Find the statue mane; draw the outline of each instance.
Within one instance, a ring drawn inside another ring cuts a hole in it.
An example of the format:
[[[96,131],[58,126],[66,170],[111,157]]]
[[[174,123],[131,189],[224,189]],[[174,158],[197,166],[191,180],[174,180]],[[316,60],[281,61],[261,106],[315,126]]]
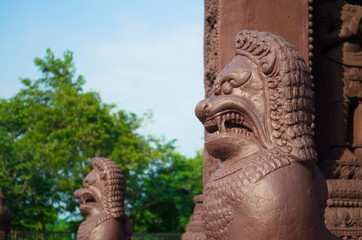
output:
[[[118,167],[116,163],[108,159],[104,158],[93,158],[93,168],[99,171],[101,179],[104,182],[105,188],[104,194],[105,196],[103,203],[106,209],[108,215],[109,215],[113,218],[118,218],[124,215],[124,194],[126,190],[125,188],[126,184],[125,179],[122,173],[122,170]]]

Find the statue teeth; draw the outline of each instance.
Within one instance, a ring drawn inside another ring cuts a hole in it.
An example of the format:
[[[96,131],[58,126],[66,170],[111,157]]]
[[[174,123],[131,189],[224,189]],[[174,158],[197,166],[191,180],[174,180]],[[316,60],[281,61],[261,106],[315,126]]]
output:
[[[245,121],[245,117],[243,115],[236,112],[229,112],[217,116],[211,119],[207,119],[204,123],[204,125],[207,130],[209,127],[212,132],[209,132],[209,136],[215,136],[221,133],[241,134],[248,137],[251,137],[252,135],[248,130],[242,127],[243,126],[249,128],[250,124],[249,123]],[[227,121],[232,124],[232,125],[228,127],[227,128],[225,124]],[[243,125],[238,127],[234,125],[233,127],[233,124],[241,125]]]
[[[219,131],[217,132],[223,132],[224,129],[225,131],[225,126],[223,126],[224,120],[223,121],[224,116],[219,116],[217,117],[216,118],[216,123]]]

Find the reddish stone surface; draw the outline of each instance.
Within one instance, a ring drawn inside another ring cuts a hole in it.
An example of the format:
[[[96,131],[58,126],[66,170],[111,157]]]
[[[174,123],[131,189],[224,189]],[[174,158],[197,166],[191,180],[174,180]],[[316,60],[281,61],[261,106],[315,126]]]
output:
[[[253,1],[247,0],[205,0],[205,11],[204,74],[205,97],[212,95],[211,89],[219,72],[234,56],[234,49],[233,47],[235,35],[242,29],[255,30],[260,30],[274,33],[283,37],[297,47],[302,57],[308,62],[310,49],[309,43],[311,40],[309,36],[311,30],[309,25],[311,25],[309,12],[310,12],[309,0],[303,0],[294,1],[286,0],[274,0],[276,1],[264,0]],[[215,169],[220,162],[205,154],[204,163],[204,183],[207,182],[210,170]]]
[[[194,196],[194,200],[195,206],[193,214],[190,218],[190,222],[189,223],[186,227],[185,232],[180,239],[185,240],[206,240],[206,236],[204,230],[202,226],[202,221],[201,216],[203,209],[203,196],[202,194]]]
[[[361,5],[361,0],[320,0],[316,1],[308,0],[277,0],[273,1],[263,0],[205,0],[205,42],[204,46],[205,90],[205,96],[209,98],[213,93],[212,88],[220,71],[233,57],[233,45],[235,33],[243,29],[254,29],[272,32],[281,36],[296,46],[303,58],[313,70],[315,97],[316,101],[315,110],[315,131],[316,147],[319,158],[318,164],[326,175],[328,186],[328,197],[326,213],[326,225],[335,234],[344,239],[362,239],[362,198],[360,193],[362,178],[362,163],[360,157],[360,145],[362,133],[362,109],[359,98],[361,92],[358,87],[351,88],[355,97],[350,101],[342,102],[342,107],[334,107],[330,100],[330,92],[338,92],[344,94],[343,79],[347,72],[344,66],[336,64],[342,60],[334,60],[336,66],[331,68],[336,70],[343,69],[337,73],[333,73],[326,57],[326,51],[320,48],[331,40],[324,40],[320,30],[321,26],[334,22],[329,28],[331,32],[340,30],[350,24],[350,19],[355,18],[354,25],[362,24],[357,17],[351,17],[351,12],[347,13],[328,14],[332,17],[326,19],[323,12],[334,12],[328,5],[348,4]],[[220,161],[206,152],[204,159],[204,184],[206,184],[214,171],[218,168]],[[348,146],[343,149],[338,149],[333,152],[333,142]],[[331,77],[336,82],[342,82],[342,87],[333,88],[330,81]],[[355,79],[361,82],[357,75],[361,72],[360,64],[354,72]],[[343,50],[340,46],[347,45],[342,41],[338,49]],[[351,32],[343,30],[342,34],[351,34]],[[346,65],[355,65],[356,61],[350,62]],[[361,36],[361,28],[355,34]],[[334,115],[339,116],[333,122]],[[337,54],[328,54],[333,57]]]
[[[314,23],[316,31],[315,38],[315,47],[313,61],[315,81],[316,101],[316,137],[318,153],[320,157],[320,165],[323,169],[327,179],[328,189],[328,199],[325,217],[327,226],[332,232],[343,239],[362,239],[362,196],[361,192],[362,186],[362,2],[353,0],[344,1],[338,0],[336,1],[319,1],[314,14]]]
[[[303,58],[308,61],[308,1],[273,0],[275,1],[265,0],[252,1],[248,0],[220,0],[220,9],[219,38],[220,64],[220,70],[234,57],[233,42],[236,34],[243,29],[264,31],[273,33],[281,36],[298,48]]]
[[[86,216],[86,220],[80,224],[77,234],[77,240],[105,239],[103,240],[111,239],[130,240],[133,232],[131,223],[124,212],[124,202],[126,183],[122,171],[115,162],[105,158],[93,158],[93,169],[85,178],[83,182],[83,188],[79,189],[74,192],[74,196],[80,201],[80,212]]]
[[[314,147],[312,124],[313,124],[314,97],[308,68],[296,49],[282,38],[270,33],[244,30],[238,33],[235,40],[235,56],[217,77],[213,87],[213,94],[196,105],[196,115],[205,127],[205,149],[213,157],[221,160],[221,164],[211,176],[205,186],[202,219],[207,239],[233,240],[242,239],[316,239],[338,239],[325,228],[323,212],[327,195],[325,182],[316,164],[317,156]]]

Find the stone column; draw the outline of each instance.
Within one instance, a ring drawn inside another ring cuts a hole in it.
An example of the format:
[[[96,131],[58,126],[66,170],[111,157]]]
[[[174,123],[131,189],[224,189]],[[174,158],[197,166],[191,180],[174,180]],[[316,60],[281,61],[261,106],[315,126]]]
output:
[[[310,36],[311,32],[310,11],[311,11],[308,0],[252,0],[205,0],[204,43],[204,75],[205,97],[211,96],[211,89],[220,70],[233,58],[234,52],[234,42],[235,36],[239,31],[244,29],[265,31],[272,32],[283,37],[298,48],[301,54],[308,63],[310,56],[311,40]],[[207,182],[210,176],[221,162],[205,153],[204,158],[203,183]],[[202,197],[200,196],[191,219],[198,219],[201,212],[202,204]],[[190,230],[189,224],[186,229],[186,233]],[[197,224],[201,224],[201,222],[196,223],[189,223],[193,225]],[[192,235],[183,235],[187,237]]]
[[[362,156],[361,152],[362,142],[362,33],[362,2],[351,0],[321,0],[315,2],[313,20],[316,34],[314,44],[313,71],[315,87],[316,109],[316,141],[319,158],[319,165],[323,170],[327,179],[328,191],[328,199],[325,213],[326,225],[334,234],[343,239],[362,239]]]
[[[186,227],[184,235],[183,233],[181,239],[184,240],[206,240],[206,237],[204,231],[202,227],[202,223],[201,216],[203,208],[203,196],[202,194],[194,196],[194,200],[195,206],[193,215],[190,217],[190,221],[188,225]]]
[[[311,35],[312,31],[311,14],[311,3],[307,0],[271,0],[205,0],[204,66],[204,75],[205,97],[210,96],[210,90],[220,70],[233,58],[234,52],[234,43],[235,35],[241,30],[257,30],[271,32],[281,36],[298,48],[299,52],[306,62],[310,64],[309,59],[311,55],[312,40]],[[215,169],[219,162],[211,157],[206,155],[204,157],[204,184],[206,183],[210,175]]]

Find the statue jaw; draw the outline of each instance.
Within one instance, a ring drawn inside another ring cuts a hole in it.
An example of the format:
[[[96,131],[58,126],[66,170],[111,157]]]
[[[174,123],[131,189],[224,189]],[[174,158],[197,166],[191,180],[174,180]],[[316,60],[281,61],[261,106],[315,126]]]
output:
[[[263,77],[257,70],[257,65],[247,57],[236,55],[230,63],[221,71],[214,84],[213,95],[200,102],[196,107],[195,111],[196,115],[203,124],[205,128],[205,147],[210,155],[223,161],[233,158],[241,159],[250,155],[262,149],[268,149],[272,144],[270,138],[270,130],[268,127],[266,113],[266,100]]]
[[[74,196],[79,200],[80,204],[80,205],[79,209],[81,213],[88,216],[89,215],[96,214],[94,213],[100,212],[100,205],[99,201],[95,195],[94,192],[88,189],[84,188],[75,191]]]
[[[210,155],[223,161],[236,157],[240,159],[250,155],[262,149],[266,149],[266,134],[261,122],[264,118],[255,105],[249,100],[243,97],[230,94],[232,95],[213,96],[202,101],[198,104],[195,111],[197,116],[204,125],[205,129],[205,147]]]
[[[122,240],[131,239],[132,233],[132,225],[124,213],[125,180],[122,171],[115,162],[105,158],[98,157],[93,159],[92,165],[93,169],[84,179],[83,184],[83,188],[79,189],[74,192],[74,196],[80,201],[80,212],[86,216],[86,220],[81,223],[77,233],[77,240],[102,239],[118,239]]]
[[[83,188],[79,189],[74,192],[74,197],[78,199],[80,203],[80,208],[79,208],[81,213],[87,216],[96,214],[101,212],[105,210],[103,208],[102,193],[103,185],[98,172],[96,170],[92,170],[86,177],[83,182]]]
[[[261,148],[260,145],[247,139],[243,137],[234,136],[231,134],[223,134],[223,133],[209,140],[205,141],[205,148],[208,152],[212,156],[219,159],[224,162],[225,161],[231,161],[233,162],[238,160],[238,159],[246,157],[262,149]]]

